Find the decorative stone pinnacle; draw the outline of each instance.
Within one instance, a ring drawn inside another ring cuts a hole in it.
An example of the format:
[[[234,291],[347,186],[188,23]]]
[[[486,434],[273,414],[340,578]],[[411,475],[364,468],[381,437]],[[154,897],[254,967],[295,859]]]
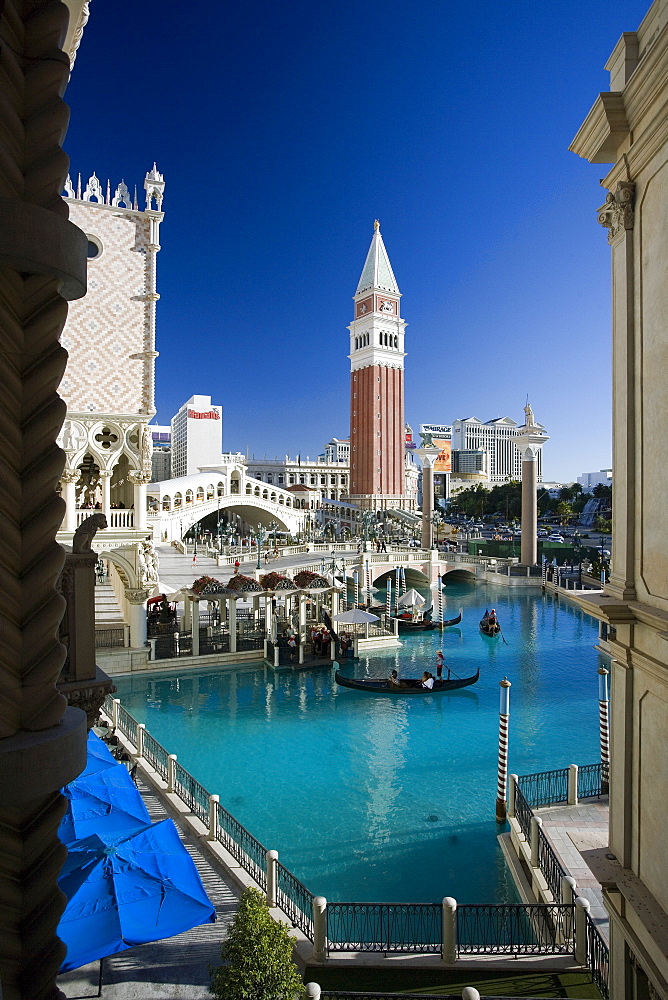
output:
[[[380,230],[380,224],[379,220],[376,219],[374,222],[374,231],[377,232]]]
[[[598,222],[609,230],[608,237],[608,243],[612,242],[622,230],[631,230],[634,226],[634,216],[635,182],[623,181],[618,183],[616,190],[607,194],[605,202],[598,210]]]

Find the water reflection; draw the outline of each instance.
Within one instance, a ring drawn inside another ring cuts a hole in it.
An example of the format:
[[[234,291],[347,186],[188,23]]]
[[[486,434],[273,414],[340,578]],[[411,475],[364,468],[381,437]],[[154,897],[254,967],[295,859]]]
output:
[[[281,858],[311,890],[334,899],[435,901],[448,893],[473,902],[513,898],[498,853],[494,815],[499,680],[506,674],[512,682],[509,768],[518,774],[598,760],[598,732],[596,626],[585,614],[549,596],[488,586],[448,587],[446,615],[464,609],[459,627],[402,637],[402,647],[378,651],[345,668],[359,676],[387,676],[393,668],[406,678],[434,668],[436,649],[442,649],[447,663],[459,676],[469,676],[480,666],[480,681],[472,688],[432,696],[380,697],[338,687],[329,671],[278,672],[245,666],[196,674],[186,667],[171,674],[115,678],[121,703],[211,792],[268,847],[281,851]],[[477,625],[486,607],[496,607],[508,644],[482,638]]]

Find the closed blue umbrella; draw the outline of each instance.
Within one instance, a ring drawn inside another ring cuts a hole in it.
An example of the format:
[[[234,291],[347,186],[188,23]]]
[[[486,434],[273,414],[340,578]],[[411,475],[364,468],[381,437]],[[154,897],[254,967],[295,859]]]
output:
[[[96,834],[69,845],[67,858],[59,879],[59,886],[69,899],[58,928],[58,934],[67,947],[67,955],[60,972],[65,972],[137,945],[173,936],[201,924],[215,921],[215,911],[207,896],[194,863],[180,840],[173,822],[168,819],[119,838]]]
[[[143,801],[125,766],[114,759],[102,741],[90,732],[87,745],[88,757],[86,769],[62,791],[68,802],[67,811],[59,827],[59,838],[67,845],[96,833],[107,836],[117,836],[150,824],[151,820]]]

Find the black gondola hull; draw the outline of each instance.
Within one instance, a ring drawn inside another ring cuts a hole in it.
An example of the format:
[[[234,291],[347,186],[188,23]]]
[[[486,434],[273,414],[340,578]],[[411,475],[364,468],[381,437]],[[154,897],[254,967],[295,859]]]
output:
[[[335,675],[336,683],[342,686],[371,693],[387,695],[428,695],[439,694],[467,687],[476,683],[479,678],[479,669],[474,675],[464,678],[453,678],[449,680],[435,680],[433,690],[420,687],[421,680],[415,679],[407,680],[399,687],[392,685],[385,679],[356,679],[345,677],[337,671]]]

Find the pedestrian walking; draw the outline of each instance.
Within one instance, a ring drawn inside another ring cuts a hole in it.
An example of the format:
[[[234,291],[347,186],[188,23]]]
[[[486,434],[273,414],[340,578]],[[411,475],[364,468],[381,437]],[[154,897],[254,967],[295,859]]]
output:
[[[237,574],[239,570],[240,566],[240,564],[239,560],[236,560],[234,564],[234,574]]]
[[[290,657],[290,662],[295,662],[296,658],[297,648],[296,636],[293,634],[288,637],[288,645]]]

